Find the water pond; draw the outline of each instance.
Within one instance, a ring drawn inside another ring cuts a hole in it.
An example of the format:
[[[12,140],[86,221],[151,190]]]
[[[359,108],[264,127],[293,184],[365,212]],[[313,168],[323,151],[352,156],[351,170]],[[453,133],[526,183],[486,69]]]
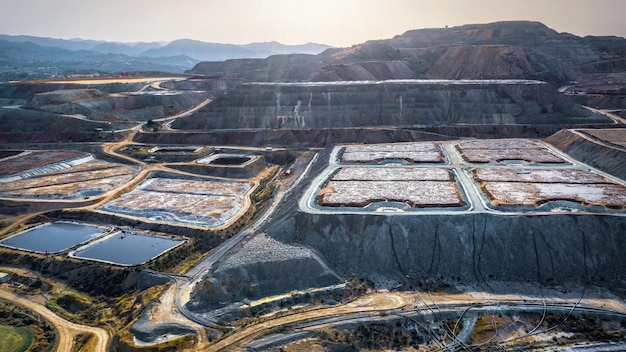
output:
[[[105,262],[125,266],[130,266],[142,264],[176,247],[184,242],[184,240],[131,232],[120,231],[84,246],[71,253],[70,256],[77,258]]]
[[[52,223],[47,223],[24,231],[0,241],[0,245],[29,251],[45,253],[57,253],[99,236],[109,231],[107,228],[93,225],[84,224],[69,222],[56,222]]]

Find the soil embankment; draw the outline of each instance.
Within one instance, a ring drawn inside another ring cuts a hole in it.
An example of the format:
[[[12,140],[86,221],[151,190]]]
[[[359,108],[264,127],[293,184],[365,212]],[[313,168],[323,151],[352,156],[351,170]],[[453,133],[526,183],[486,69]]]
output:
[[[626,160],[626,148],[610,141],[601,139],[590,134],[586,134],[583,130],[579,131],[573,130],[562,130],[544,140],[576,159],[598,169],[625,180],[626,178],[626,163],[623,162]],[[626,129],[621,129],[624,135],[626,133]]]

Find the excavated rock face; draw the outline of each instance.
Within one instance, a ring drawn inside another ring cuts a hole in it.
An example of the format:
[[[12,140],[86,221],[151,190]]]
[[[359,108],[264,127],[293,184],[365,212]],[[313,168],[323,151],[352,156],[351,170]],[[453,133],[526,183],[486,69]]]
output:
[[[146,92],[129,92],[109,95],[109,100],[112,105],[114,110],[112,114],[107,114],[114,116],[118,119],[139,121],[166,117],[190,108],[198,104],[210,95],[204,91],[166,91],[162,94],[158,91],[148,91]],[[92,119],[101,119],[108,115],[99,113],[93,115]]]
[[[519,78],[528,77],[533,71],[532,63],[529,59],[524,49],[520,47],[509,45],[486,45],[484,46],[455,46],[447,48],[430,68],[429,73],[435,76],[462,78],[473,77],[480,77],[485,79],[502,77]]]
[[[405,81],[389,81],[295,84],[267,84],[257,83],[245,84],[224,94],[192,116],[177,120],[171,127],[189,130],[201,129],[298,128],[329,128],[371,126],[433,125],[463,123],[468,124],[536,124],[609,122],[603,118],[588,118],[590,113],[581,109],[563,97],[550,85],[535,81],[479,81],[470,82],[448,81],[438,82],[409,80]]]
[[[279,55],[271,56],[266,59],[234,59],[221,62],[200,62],[188,73],[223,76],[227,78],[242,78],[251,81],[278,81],[282,80],[303,81],[311,80],[314,74],[321,69],[323,62],[318,55],[293,54],[295,55]]]
[[[142,82],[134,83],[93,84],[84,85],[70,82],[57,83],[19,82],[9,82],[0,84],[0,96],[4,98],[12,99],[31,100],[35,94],[56,91],[79,90],[97,90],[106,93],[115,93],[129,91],[135,91],[140,89],[146,84]]]
[[[68,90],[58,90],[42,93],[35,94],[26,107],[36,110],[51,112],[62,114],[78,114],[89,115],[95,112],[110,112],[113,108],[107,98],[107,94],[95,89],[72,89]]]
[[[38,93],[32,93],[41,87],[34,85],[24,87],[31,89],[32,98],[24,107],[28,109],[58,114],[81,115],[91,120],[105,120],[109,121],[114,118],[118,120],[141,121],[162,118],[190,108],[210,96],[208,92],[200,90],[155,90],[137,91],[133,92],[107,93],[100,90],[91,88],[77,89],[60,89]],[[54,84],[48,87],[57,87]]]

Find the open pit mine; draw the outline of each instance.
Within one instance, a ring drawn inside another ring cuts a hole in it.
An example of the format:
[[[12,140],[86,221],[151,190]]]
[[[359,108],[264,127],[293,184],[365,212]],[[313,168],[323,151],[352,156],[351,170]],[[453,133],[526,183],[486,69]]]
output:
[[[626,38],[574,37],[531,22],[505,22],[409,32],[393,38],[310,55],[289,55],[199,63],[186,74],[145,74],[130,78],[7,82],[0,84],[0,296],[0,335],[29,330],[39,345],[59,350],[140,351],[538,350],[626,350],[626,109],[622,93],[626,83]],[[551,47],[538,45],[549,38]]]

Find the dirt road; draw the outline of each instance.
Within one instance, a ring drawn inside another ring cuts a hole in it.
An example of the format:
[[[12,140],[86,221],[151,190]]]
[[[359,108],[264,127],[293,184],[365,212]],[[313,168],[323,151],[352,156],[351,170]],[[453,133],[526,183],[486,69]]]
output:
[[[106,352],[110,337],[109,333],[103,329],[73,323],[61,318],[44,306],[31,300],[27,297],[16,294],[3,288],[0,288],[0,298],[24,307],[39,314],[56,328],[58,332],[58,343],[55,350],[59,352],[70,352],[72,347],[74,336],[80,333],[89,333],[96,336],[97,341],[94,352]]]
[[[219,341],[206,347],[203,351],[211,351],[232,350],[238,348],[235,346],[244,346],[260,334],[272,328],[322,317],[339,316],[339,315],[392,310],[401,308],[409,304],[405,296],[399,293],[380,292],[364,296],[350,303],[340,306],[313,310],[281,317],[247,327],[230,335]]]

